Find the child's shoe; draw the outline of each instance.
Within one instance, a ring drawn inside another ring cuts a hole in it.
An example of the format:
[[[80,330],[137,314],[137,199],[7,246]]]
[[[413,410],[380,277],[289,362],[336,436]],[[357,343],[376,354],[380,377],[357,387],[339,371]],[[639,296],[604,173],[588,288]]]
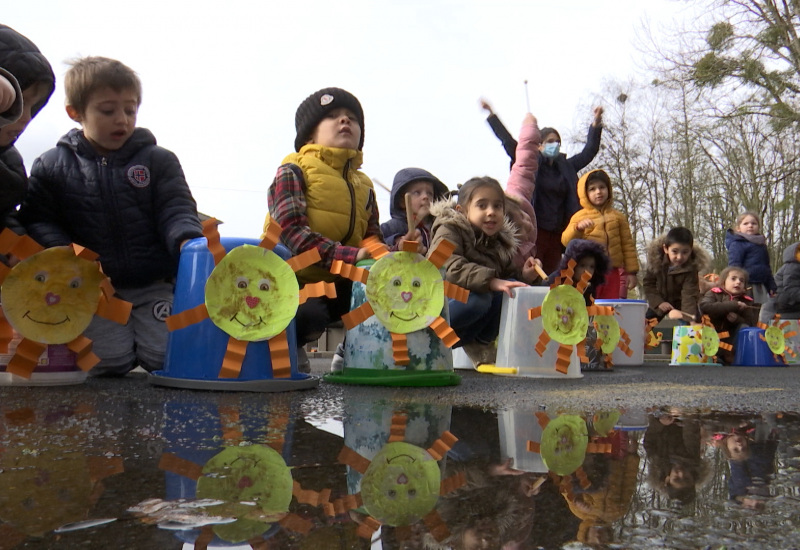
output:
[[[464,344],[463,349],[472,362],[474,367],[477,367],[482,364],[488,364],[493,365],[496,361],[496,356],[497,350],[495,342],[485,343],[476,340],[467,344]]]
[[[297,348],[297,364],[298,372],[308,374],[310,373],[310,361],[307,355],[306,349],[303,345]]]
[[[331,372],[334,373],[342,372],[344,365],[344,348],[342,343],[337,345],[337,348],[333,356],[331,364]]]

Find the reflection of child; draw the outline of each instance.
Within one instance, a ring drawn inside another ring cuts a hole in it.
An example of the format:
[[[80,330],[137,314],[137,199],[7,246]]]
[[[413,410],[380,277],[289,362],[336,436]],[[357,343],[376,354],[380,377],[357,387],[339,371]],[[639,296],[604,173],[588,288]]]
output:
[[[691,231],[683,227],[674,227],[664,235],[655,239],[648,244],[647,255],[648,260],[643,282],[646,297],[649,307],[647,317],[661,319],[665,316],[677,320],[684,319],[684,314],[696,315],[699,296],[699,274],[706,270],[710,262],[708,255],[700,246],[695,244]]]
[[[433,219],[430,215],[430,207],[432,203],[443,198],[448,192],[447,188],[437,177],[422,168],[403,168],[395,175],[390,197],[390,208],[391,220],[380,225],[381,232],[387,245],[396,250],[403,239],[417,241],[420,245],[419,252],[424,255],[428,250],[430,243],[430,231]],[[409,228],[406,207],[406,195],[410,196],[411,212],[416,223],[415,227]]]
[[[735,341],[737,332],[742,328],[757,325],[759,307],[747,293],[748,273],[741,268],[735,267],[729,267],[724,269],[720,275],[719,285],[708,291],[700,301],[700,309],[703,314],[708,315],[715,328],[719,332],[729,331],[730,336],[721,340],[731,344]],[[725,362],[730,363],[732,359],[730,350],[720,350],[720,356]]]
[[[716,443],[721,449],[723,454],[729,461],[730,474],[728,478],[729,498],[748,508],[761,509],[764,505],[763,497],[769,496],[768,486],[775,471],[775,456],[778,445],[778,430],[765,421],[760,421],[755,424],[747,423],[736,427],[728,433],[721,436]]]
[[[606,275],[605,283],[595,290],[597,297],[611,299],[626,298],[628,289],[636,288],[639,266],[635,247],[628,222],[624,215],[613,208],[613,200],[611,180],[604,170],[592,170],[581,177],[577,184],[577,192],[583,208],[572,216],[566,229],[562,235],[561,242],[566,246],[572,239],[581,238],[597,242],[606,247],[612,263],[612,269]]]
[[[352,283],[349,279],[334,276],[328,271],[334,259],[352,264],[369,257],[368,249],[358,246],[365,237],[380,236],[379,215],[371,180],[361,171],[364,124],[364,114],[359,100],[347,91],[337,88],[324,88],[310,95],[298,107],[295,118],[296,133],[295,152],[285,157],[269,189],[268,198],[270,215],[282,228],[281,241],[296,255],[314,248],[319,250],[322,262],[299,271],[298,276],[301,285],[325,280],[336,282],[337,298],[311,298],[298,307],[296,318],[299,370],[307,373],[311,366],[301,346],[320,338],[327,326],[349,311]]]
[[[133,305],[130,321],[124,327],[96,315],[85,335],[94,341],[93,350],[101,360],[94,373],[121,376],[139,364],[150,371],[160,369],[164,359],[168,333],[165,322],[171,307],[180,250],[185,241],[203,235],[194,200],[177,157],[171,152],[159,146],[150,130],[136,127],[137,112],[141,102],[141,83],[137,74],[119,61],[101,57],[87,57],[75,60],[65,76],[66,112],[83,129],[73,129],[60,139],[56,147],[38,157],[32,169],[29,190],[20,213],[26,228],[35,240],[47,247],[77,243],[98,253],[104,271],[111,279],[119,296]]]
[[[752,290],[751,295],[757,303],[766,303],[771,295],[774,295],[777,288],[772,272],[765,236],[760,233],[760,222],[757,214],[748,211],[738,215],[733,229],[728,229],[725,236],[725,244],[728,251],[728,265],[742,268],[748,273]]]
[[[466,304],[451,299],[449,303],[450,311],[450,324],[460,339],[459,343],[476,366],[482,363],[494,363],[496,348],[494,342],[498,336],[503,292],[513,297],[513,289],[536,281],[535,259],[529,257],[520,271],[513,263],[517,248],[514,225],[505,217],[505,194],[497,180],[487,177],[469,179],[459,190],[456,207],[447,202],[439,202],[433,206],[432,213],[436,218],[433,225],[432,251],[443,239],[455,244],[455,251],[444,264],[446,280],[471,291]]]

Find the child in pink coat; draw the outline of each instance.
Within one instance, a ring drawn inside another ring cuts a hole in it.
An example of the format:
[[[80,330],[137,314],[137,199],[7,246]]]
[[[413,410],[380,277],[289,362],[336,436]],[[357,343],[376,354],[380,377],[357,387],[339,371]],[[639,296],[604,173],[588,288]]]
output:
[[[515,265],[522,267],[528,257],[536,258],[537,225],[535,213],[532,204],[535,187],[535,179],[538,168],[539,146],[541,142],[541,137],[537,121],[531,113],[527,113],[524,118],[516,151],[516,155],[506,187],[506,196],[514,203],[512,208],[508,208],[508,213],[518,230],[519,248],[514,260]]]

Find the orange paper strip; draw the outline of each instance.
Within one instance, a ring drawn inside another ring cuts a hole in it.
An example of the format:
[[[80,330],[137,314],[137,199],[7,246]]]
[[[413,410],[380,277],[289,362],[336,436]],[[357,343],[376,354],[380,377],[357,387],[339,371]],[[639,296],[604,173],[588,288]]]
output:
[[[440,484],[440,495],[445,495],[456,490],[466,484],[466,475],[463,471],[444,479]]]
[[[338,462],[349,466],[361,474],[365,473],[370,464],[370,461],[348,447],[344,446],[337,457]]]
[[[310,533],[314,525],[312,521],[307,519],[302,518],[296,514],[288,514],[278,522],[284,528],[290,531],[302,534],[306,534]],[[261,541],[266,542],[262,538]]]
[[[306,284],[299,292],[299,303],[301,304],[305,303],[308,298],[312,298],[324,296],[332,299],[336,297],[336,289],[334,284],[332,283],[320,281],[321,282]]]
[[[559,344],[557,355],[556,367],[556,371],[563,374],[567,374],[571,356],[572,350],[572,346],[564,344]]]
[[[442,240],[433,251],[429,252],[427,259],[439,269],[443,266],[445,262],[449,259],[455,249],[455,244],[447,240]]]
[[[354,266],[354,265],[345,263],[340,260],[334,260],[331,265],[330,272],[335,275],[340,275],[349,279],[355,282],[360,282],[365,285],[370,271]]]
[[[219,221],[213,218],[211,218],[202,222],[203,234],[207,240],[207,246],[213,257],[215,265],[217,265],[225,255],[226,251],[220,242],[220,235],[218,229]]]
[[[196,307],[184,311],[180,313],[169,316],[166,320],[166,325],[169,331],[175,331],[200,322],[208,318],[208,311],[204,302]]]
[[[81,370],[87,372],[101,360],[92,351],[92,341],[88,338],[82,335],[80,335],[72,341],[67,344],[67,347],[77,355],[76,363]]]
[[[405,334],[391,333],[390,332],[392,340],[393,360],[396,365],[407,365],[410,361],[409,353],[407,345],[407,339]]]
[[[446,347],[451,348],[460,341],[454,330],[452,329],[444,318],[440,316],[435,319],[430,325],[430,327],[440,339]]]
[[[467,303],[470,291],[464,288],[454,284],[447,281],[443,281],[444,287],[444,294],[448,297],[454,299],[463,303]]]
[[[370,516],[366,516],[362,523],[361,522],[356,530],[357,537],[358,536],[361,538],[367,539],[371,539],[373,534],[380,528],[380,523],[376,520]]]
[[[268,341],[268,345],[271,358],[273,378],[291,378],[291,364],[290,353],[286,330],[285,329],[280,333]]]
[[[202,470],[203,466],[190,461],[171,453],[163,453],[158,464],[158,468],[163,471],[174,473],[195,481],[199,479],[202,475]]]
[[[528,320],[532,320],[541,316],[541,306],[536,306],[538,307],[531,308],[529,309],[528,314]]]
[[[548,333],[545,331],[541,333],[537,343],[534,349],[541,358],[545,350],[551,339]]]
[[[369,302],[365,302],[354,310],[342,316],[343,325],[349,330],[362,323],[371,316],[375,314]]]
[[[46,349],[47,345],[24,338],[18,345],[16,352],[7,366],[6,371],[10,373],[26,379],[30,379],[32,373],[38,363],[39,358]]]
[[[258,246],[270,250],[272,250],[279,241],[282,230],[281,226],[270,216],[267,224],[264,236]]]
[[[76,256],[85,260],[90,261],[96,261],[100,255],[91,250],[75,243],[71,245]]]
[[[447,430],[440,438],[435,441],[427,451],[436,461],[441,460],[452,447],[452,446],[458,440]]]
[[[377,260],[386,255],[389,254],[389,250],[387,246],[376,237],[372,236],[361,241],[361,247],[366,248],[370,254],[370,257]]]
[[[322,260],[318,248],[312,248],[287,260],[286,263],[291,267],[294,272],[296,272]]]
[[[546,413],[542,411],[539,411],[534,414],[537,419],[539,426],[543,429],[548,425],[550,421],[549,417]]]
[[[127,324],[132,310],[132,303],[126,301],[115,297],[108,298],[105,296],[101,296],[96,313],[99,316],[106,319],[121,325]]]
[[[441,542],[451,535],[447,526],[436,509],[435,509],[422,518],[429,532],[437,542]]]
[[[411,253],[416,253],[418,249],[419,245],[418,241],[408,240],[402,240],[399,247],[400,251]]]
[[[246,350],[248,342],[239,340],[230,336],[218,378],[237,378],[240,374],[243,360],[246,354]]]
[[[406,415],[400,414],[396,414],[392,416],[388,442],[403,441],[407,423],[407,419]]]
[[[527,449],[529,452],[536,453],[540,453],[540,442],[530,441],[531,440],[527,441]]]

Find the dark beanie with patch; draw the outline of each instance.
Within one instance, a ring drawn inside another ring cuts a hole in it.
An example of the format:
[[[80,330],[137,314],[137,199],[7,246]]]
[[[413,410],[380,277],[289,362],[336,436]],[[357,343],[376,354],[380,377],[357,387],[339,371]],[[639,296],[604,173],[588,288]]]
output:
[[[345,90],[334,87],[328,87],[315,92],[306,98],[297,109],[295,117],[296,136],[295,143],[295,150],[298,151],[307,143],[316,127],[327,115],[330,111],[340,108],[346,108],[353,112],[358,120],[361,132],[358,150],[362,149],[364,141],[364,117],[363,110],[359,101],[355,96]]]

